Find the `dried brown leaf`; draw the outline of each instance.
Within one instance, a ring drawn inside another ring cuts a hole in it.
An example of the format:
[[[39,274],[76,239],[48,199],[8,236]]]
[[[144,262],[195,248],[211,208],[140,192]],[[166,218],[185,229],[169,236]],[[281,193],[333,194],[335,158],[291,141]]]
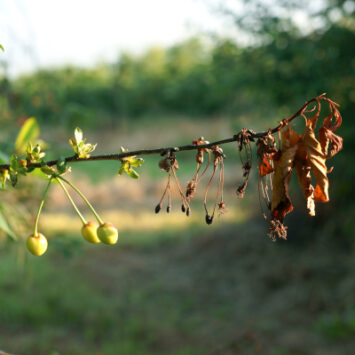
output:
[[[313,216],[315,215],[315,204],[313,194],[314,189],[311,183],[311,166],[307,156],[303,142],[299,142],[299,143],[294,164],[294,168],[298,179],[307,202],[307,211],[308,215]]]
[[[340,113],[338,109],[339,104],[333,101],[328,98],[324,99],[329,103],[329,106],[330,114],[324,118],[323,122],[323,126],[324,126],[333,131],[334,131],[340,127],[342,122],[342,118]]]
[[[259,160],[259,164],[258,165],[261,178],[273,172],[274,170],[269,161],[267,157],[265,155],[262,160]]]
[[[303,139],[304,148],[306,152],[308,157],[309,163],[312,169],[312,172],[316,180],[317,185],[314,191],[314,198],[315,202],[329,202],[329,182],[327,176],[327,168],[325,163],[326,159],[325,155],[322,148],[321,144],[316,138],[313,130],[311,126],[310,122],[308,122],[305,128]]]
[[[337,135],[331,130],[324,126],[323,126],[318,130],[319,139],[322,149],[322,151],[326,158],[327,159],[331,158],[343,148],[343,138]],[[330,152],[328,155],[329,145],[330,143]]]
[[[273,190],[272,190],[271,213],[271,217],[282,222],[286,214],[292,211],[293,207],[289,195],[289,186],[293,164],[298,145],[299,135],[290,128],[282,134],[282,148],[280,160],[274,159],[274,172],[272,184]]]

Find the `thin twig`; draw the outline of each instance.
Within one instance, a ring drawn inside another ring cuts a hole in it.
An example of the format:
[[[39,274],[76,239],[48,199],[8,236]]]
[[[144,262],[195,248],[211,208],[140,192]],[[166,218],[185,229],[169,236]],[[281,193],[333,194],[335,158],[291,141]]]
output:
[[[80,158],[75,155],[74,156],[66,157],[65,160],[68,163],[73,163],[87,161],[120,160],[127,157],[144,155],[159,154],[170,152],[176,152],[210,148],[214,146],[225,144],[238,141],[242,131],[232,136],[234,137],[224,139],[206,144],[200,145],[193,144],[174,147],[170,147],[150,149],[144,149],[120,153],[99,155],[93,155],[88,158]],[[320,95],[320,96],[313,98],[305,103],[296,113],[282,120],[279,125],[271,130],[272,134],[279,131],[297,117],[303,114],[307,108],[309,104],[318,100],[325,100],[324,94]],[[266,136],[271,131],[258,132],[248,131],[250,140],[252,140]],[[43,163],[30,163],[26,166],[29,168],[39,168],[43,166]],[[47,166],[53,166],[57,164],[58,160],[51,160],[44,163]],[[10,164],[0,164],[0,170],[6,169],[10,169]]]

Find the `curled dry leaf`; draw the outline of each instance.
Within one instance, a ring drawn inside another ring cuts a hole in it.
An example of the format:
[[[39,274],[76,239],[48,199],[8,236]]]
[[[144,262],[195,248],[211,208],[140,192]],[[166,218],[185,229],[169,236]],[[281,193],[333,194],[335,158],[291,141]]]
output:
[[[309,161],[302,141],[300,141],[296,153],[295,163],[294,168],[299,182],[307,202],[307,211],[308,215],[313,216],[315,215],[315,205],[313,197],[313,193],[314,189],[311,183],[311,166]]]
[[[319,98],[317,98],[317,109],[316,113],[313,117],[309,118],[310,123],[313,129],[315,129],[320,113],[321,107],[321,103]]]
[[[342,118],[340,113],[337,107],[340,105],[328,98],[323,99],[329,103],[329,108],[330,112],[329,115],[324,118],[323,122],[323,126],[324,126],[332,131],[336,130],[340,127],[342,122]]]
[[[260,176],[263,177],[273,172],[274,170],[270,163],[269,162],[268,158],[265,156],[261,159],[263,160],[259,160],[259,164],[258,165],[260,173]]]
[[[280,159],[274,159],[274,164],[275,168],[272,184],[273,189],[272,193],[271,210],[271,218],[283,222],[285,215],[294,209],[289,196],[289,186],[293,164],[297,149],[298,148],[299,136],[296,132],[291,129],[289,129],[282,133],[282,149]]]
[[[321,143],[317,139],[311,126],[310,122],[307,122],[304,133],[303,139],[304,149],[307,154],[308,158],[312,171],[317,183],[316,187],[313,193],[315,202],[329,202],[329,182],[327,176],[326,158],[322,148]]]
[[[287,231],[283,223],[285,215],[293,210],[289,194],[289,187],[292,169],[295,169],[296,174],[307,202],[307,214],[315,216],[315,202],[329,202],[329,182],[327,174],[331,172],[332,168],[328,170],[326,166],[326,160],[332,157],[342,149],[344,140],[333,132],[341,126],[342,119],[338,108],[338,104],[327,98],[323,94],[312,100],[317,102],[316,106],[310,109],[305,105],[297,114],[305,119],[306,125],[302,137],[289,126],[290,119],[284,119],[278,129],[288,124],[287,130],[282,133],[282,148],[277,152],[275,141],[271,130],[264,137],[260,137],[257,142],[258,149],[257,153],[259,160],[258,164],[260,177],[259,186],[264,198],[268,195],[262,178],[273,172],[272,181],[271,218],[269,222],[269,235],[274,241],[277,237],[286,239]],[[318,130],[318,139],[315,134],[315,130],[321,111],[321,104],[325,100],[329,105],[329,115],[324,118],[322,127]],[[312,185],[312,173],[316,182],[316,189]],[[315,112],[312,117],[307,118],[306,113]]]
[[[273,172],[274,170],[272,164],[273,157],[277,150],[275,141],[275,137],[272,136],[271,131],[269,131],[267,135],[258,139],[257,144],[258,148],[257,151],[257,155],[259,159],[258,165],[260,176],[263,177]]]
[[[324,126],[323,126],[318,130],[319,140],[321,145],[322,151],[325,156],[326,160],[332,157],[340,151],[343,147],[343,140],[340,136],[336,135],[333,131]],[[328,155],[329,145],[330,147],[330,152]]]

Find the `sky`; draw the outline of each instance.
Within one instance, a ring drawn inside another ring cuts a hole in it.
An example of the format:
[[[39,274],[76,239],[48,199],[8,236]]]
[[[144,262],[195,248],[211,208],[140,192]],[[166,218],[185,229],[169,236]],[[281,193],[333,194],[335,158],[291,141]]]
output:
[[[218,33],[226,32],[226,20],[214,14],[207,1],[201,0],[90,0],[0,0],[0,42],[6,49],[5,54],[0,53],[0,58],[5,55],[10,75],[16,75],[23,72],[31,71],[39,67],[57,66],[65,64],[92,65],[99,62],[117,59],[119,53],[123,51],[141,52],[152,45],[167,46],[204,31],[214,31]]]

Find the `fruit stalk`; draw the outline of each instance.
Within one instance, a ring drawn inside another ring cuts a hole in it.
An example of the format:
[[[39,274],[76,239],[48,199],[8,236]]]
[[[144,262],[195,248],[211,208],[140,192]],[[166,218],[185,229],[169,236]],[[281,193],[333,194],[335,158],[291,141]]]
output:
[[[44,191],[36,217],[34,227],[34,236],[37,236],[38,232],[38,225],[39,219],[44,203],[50,186],[52,181],[52,178],[50,178],[48,183]]]
[[[104,223],[91,204],[82,192],[74,185],[72,183],[61,176],[58,176],[58,178],[68,184],[71,188],[75,190],[84,201],[90,209],[96,218],[100,225],[103,225]]]
[[[87,223],[85,219],[80,212],[75,203],[71,197],[65,186],[59,178],[56,178],[56,179],[61,186],[76,212],[81,220],[84,226],[85,225],[87,224]]]

